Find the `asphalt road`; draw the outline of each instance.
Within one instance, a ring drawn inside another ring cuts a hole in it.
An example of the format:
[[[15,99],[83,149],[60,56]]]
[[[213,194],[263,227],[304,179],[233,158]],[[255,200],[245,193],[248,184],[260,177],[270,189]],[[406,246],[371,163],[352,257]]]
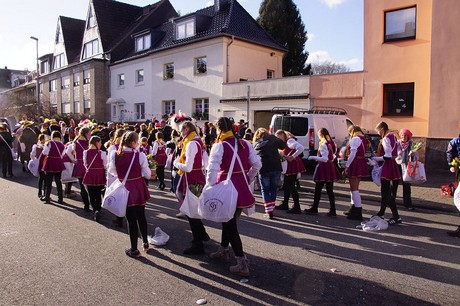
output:
[[[404,223],[383,232],[365,232],[355,227],[360,223],[341,216],[332,219],[326,216],[328,205],[324,196],[319,216],[291,215],[276,210],[276,220],[263,219],[260,196],[258,200],[257,214],[253,217],[242,217],[239,223],[243,244],[251,265],[251,275],[245,283],[228,271],[228,265],[213,261],[206,255],[189,257],[182,255],[182,250],[187,247],[191,237],[187,221],[175,218],[177,203],[171,193],[159,191],[151,184],[152,199],[146,208],[150,234],[157,225],[170,235],[171,239],[165,247],[152,249],[139,260],[126,257],[123,250],[130,245],[126,227],[119,229],[112,225],[112,216],[106,211],[100,224],[92,221],[91,216],[84,212],[78,198],[61,205],[54,202],[50,205],[44,204],[36,197],[35,178],[16,169],[17,176],[11,180],[0,179],[0,256],[0,305],[194,305],[198,299],[206,299],[209,305],[460,305],[460,239],[448,237],[444,231],[453,229],[460,219],[458,214],[431,210],[401,211]],[[207,254],[217,249],[220,238],[220,224],[205,222],[211,240],[206,246]],[[301,193],[302,209],[312,202],[312,182],[303,180]],[[365,212],[368,217],[377,211],[378,203],[366,203]],[[339,197],[337,205],[340,212],[348,207],[347,199]]]

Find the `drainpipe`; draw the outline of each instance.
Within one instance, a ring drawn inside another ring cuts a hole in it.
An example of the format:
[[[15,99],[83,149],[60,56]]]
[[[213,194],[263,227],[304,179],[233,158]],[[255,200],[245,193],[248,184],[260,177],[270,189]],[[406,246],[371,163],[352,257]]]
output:
[[[233,34],[231,40],[227,45],[226,60],[227,64],[226,71],[226,83],[230,82],[229,81],[229,50],[230,44],[231,46],[234,41],[234,37]]]

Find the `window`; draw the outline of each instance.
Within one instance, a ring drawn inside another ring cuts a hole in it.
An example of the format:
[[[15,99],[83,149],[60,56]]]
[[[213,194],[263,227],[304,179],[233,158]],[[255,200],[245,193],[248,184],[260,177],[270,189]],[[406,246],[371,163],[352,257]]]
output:
[[[275,77],[275,71],[271,70],[267,70],[267,79],[271,79]]]
[[[195,34],[195,20],[193,19],[189,19],[176,25],[176,39],[182,39],[194,36]]]
[[[169,64],[164,64],[163,78],[166,79],[170,79],[174,78],[174,63],[167,63]]]
[[[64,53],[62,53],[55,56],[54,55],[54,60],[53,69],[57,69],[62,67],[66,65]]]
[[[49,72],[49,63],[48,61],[44,61],[40,63],[40,72],[41,74],[45,74]]]
[[[55,79],[56,80],[51,80],[49,83],[49,91],[52,92],[57,91],[57,80]]]
[[[137,70],[136,73],[136,84],[143,83],[144,81],[144,71],[142,68],[141,70]]]
[[[123,74],[119,74],[118,77],[118,87],[124,86],[125,82],[125,75]]]
[[[199,58],[195,58],[195,74],[202,74],[207,72],[207,58],[205,57],[197,57]]]
[[[39,86],[39,93],[42,94],[43,92],[43,83],[40,83]]]
[[[62,103],[61,106],[61,113],[64,114],[69,114],[70,112],[70,103]]]
[[[83,79],[83,84],[90,84],[90,70],[84,70],[83,72],[83,76],[84,80]]]
[[[390,11],[385,12],[385,28],[384,41],[386,42],[399,40],[412,39],[416,39],[416,7],[407,8]]]
[[[61,80],[61,89],[66,89],[70,88],[70,77],[68,76],[64,77],[62,77]]]
[[[398,84],[384,84],[384,92],[383,115],[386,116],[413,116],[414,104],[414,83],[402,83]]]
[[[112,117],[116,117],[117,113],[117,106],[116,105],[112,105]]]
[[[99,53],[99,46],[98,39],[94,39],[96,40],[93,40],[84,44],[83,59],[86,59],[91,57]]]
[[[135,38],[135,48],[136,52],[137,52],[149,49],[151,46],[151,37],[150,32],[149,34],[143,35]]]
[[[166,114],[168,115],[172,113],[176,113],[175,106],[175,101],[173,100],[166,100],[168,101],[163,101],[163,106],[164,114]]]
[[[74,82],[73,80],[73,86],[76,87],[80,85],[80,74],[78,73],[74,73],[73,78]]]
[[[74,101],[74,113],[79,114],[80,112],[80,102],[78,101]]]
[[[143,103],[138,103],[136,104],[135,105],[135,112],[136,118],[137,120],[144,119],[145,119],[145,104]]]
[[[195,103],[194,110],[195,110],[193,114],[191,115],[197,119],[203,120],[207,120],[209,117],[209,99],[205,98],[199,99],[194,99],[194,105]]]
[[[95,19],[92,11],[90,8],[87,22],[87,29],[95,27],[96,23],[95,25]]]
[[[60,32],[60,27],[58,27],[56,34],[55,40],[55,44],[57,44],[63,41],[62,39],[61,30]]]
[[[84,114],[89,114],[90,112],[91,107],[91,103],[90,100],[85,100],[84,103]]]

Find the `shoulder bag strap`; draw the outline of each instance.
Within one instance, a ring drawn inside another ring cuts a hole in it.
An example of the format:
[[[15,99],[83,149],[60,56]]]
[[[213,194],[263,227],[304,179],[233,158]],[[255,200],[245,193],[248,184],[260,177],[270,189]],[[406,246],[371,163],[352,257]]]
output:
[[[62,160],[62,157],[63,159],[65,153],[65,149],[64,148],[63,153],[61,153],[58,146],[57,145],[54,141],[51,141],[56,147],[57,150]]]
[[[89,166],[85,169],[90,170],[91,167],[99,153],[100,152],[96,152],[96,154],[93,159]]]
[[[235,148],[232,148],[232,147],[229,143],[225,142],[222,143],[227,143],[227,144],[233,151],[234,152],[232,160],[227,176],[227,181],[230,180],[233,172],[235,162],[237,155],[237,143],[238,139],[236,139]]]
[[[3,137],[1,134],[0,137],[10,149],[11,151],[12,149],[12,148],[8,143]]]
[[[122,182],[123,187],[124,186],[127,180],[131,170],[136,154],[136,152],[134,152],[133,157],[131,161],[130,165],[127,172],[126,173],[124,178]]]
[[[237,146],[234,147],[236,148],[234,148],[230,146],[230,147],[233,151],[234,153],[234,157],[235,157],[236,155],[236,159],[237,159],[240,166],[241,170],[243,173],[244,174],[244,169],[240,158],[237,153]],[[247,179],[246,175],[244,175],[243,175],[247,184],[249,185],[249,183]],[[234,158],[233,161],[234,163],[235,158]],[[232,169],[233,171],[233,168]]]

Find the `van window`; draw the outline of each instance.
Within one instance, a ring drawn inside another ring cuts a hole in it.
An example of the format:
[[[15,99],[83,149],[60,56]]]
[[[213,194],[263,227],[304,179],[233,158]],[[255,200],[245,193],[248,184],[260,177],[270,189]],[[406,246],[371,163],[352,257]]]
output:
[[[294,136],[303,136],[307,135],[308,131],[308,118],[302,117],[293,117],[279,116],[275,118],[273,131],[275,132],[280,129],[291,132]]]

